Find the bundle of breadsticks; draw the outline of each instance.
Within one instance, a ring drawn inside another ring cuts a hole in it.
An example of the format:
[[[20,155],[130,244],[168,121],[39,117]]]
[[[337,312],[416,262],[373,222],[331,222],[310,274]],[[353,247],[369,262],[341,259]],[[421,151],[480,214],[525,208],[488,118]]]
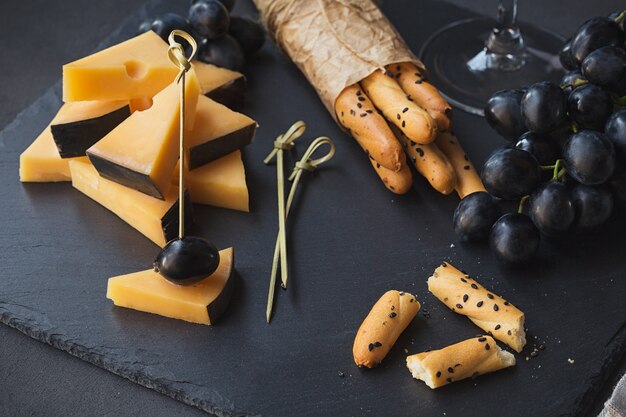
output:
[[[278,45],[296,64],[316,90],[320,98],[332,116],[358,143],[367,154],[375,171],[388,189],[397,194],[405,194],[411,187],[413,178],[409,163],[440,193],[449,194],[456,190],[461,198],[473,192],[485,190],[482,183],[469,159],[451,130],[451,108],[428,79],[424,66],[412,53],[394,27],[371,0],[254,0],[267,29]]]

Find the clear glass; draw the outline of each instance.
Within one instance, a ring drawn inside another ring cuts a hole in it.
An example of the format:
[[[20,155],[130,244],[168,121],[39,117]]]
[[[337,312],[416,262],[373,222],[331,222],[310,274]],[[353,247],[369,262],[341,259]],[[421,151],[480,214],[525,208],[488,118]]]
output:
[[[558,53],[564,41],[562,37],[549,31],[517,22],[517,0],[501,0],[498,4],[496,19],[488,18],[475,18],[455,22],[440,29],[427,40],[420,53],[421,58],[429,72],[430,81],[436,85],[447,100],[454,106],[470,113],[482,116],[485,103],[494,92],[504,89],[520,88],[536,82],[546,80],[558,83],[564,72],[558,58]]]

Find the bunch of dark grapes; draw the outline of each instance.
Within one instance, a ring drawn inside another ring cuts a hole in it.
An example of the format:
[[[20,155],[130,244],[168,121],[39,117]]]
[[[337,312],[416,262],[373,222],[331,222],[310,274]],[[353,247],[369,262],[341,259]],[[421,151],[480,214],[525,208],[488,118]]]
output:
[[[172,30],[179,29],[191,34],[198,44],[197,59],[207,63],[238,71],[244,71],[247,61],[263,46],[265,39],[265,31],[259,22],[247,18],[230,15],[236,0],[193,0],[189,9],[187,18],[173,13],[168,13],[153,20],[143,22],[139,27],[138,32],[142,33],[152,29],[166,41]]]
[[[488,240],[494,256],[503,262],[516,263],[527,261],[537,254],[541,237],[554,237],[573,231],[587,230],[602,224],[610,217],[615,207],[626,206],[626,88],[625,11],[587,20],[564,45],[558,57],[567,72],[559,85],[549,82],[540,82],[519,90],[496,91],[485,107],[487,123],[511,144],[495,150],[484,164],[481,174],[487,192],[478,192],[465,197],[456,208],[453,219],[454,229],[461,241]],[[519,201],[517,212],[502,214],[500,200]]]

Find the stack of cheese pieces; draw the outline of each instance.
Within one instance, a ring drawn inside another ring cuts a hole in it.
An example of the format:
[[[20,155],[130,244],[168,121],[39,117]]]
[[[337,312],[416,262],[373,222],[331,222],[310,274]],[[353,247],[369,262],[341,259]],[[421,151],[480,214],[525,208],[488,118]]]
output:
[[[63,66],[63,95],[64,103],[50,124],[20,156],[20,179],[24,182],[48,182],[71,181],[74,187],[103,205],[160,246],[176,236],[177,224],[179,113],[179,85],[174,81],[179,69],[168,60],[168,45],[151,30],[134,38]],[[250,118],[234,111],[210,98],[227,98],[239,95],[244,79],[240,73],[195,61],[186,81],[186,126],[187,164],[186,189],[192,202],[248,212],[248,193],[243,162],[240,149],[253,140],[257,124]]]
[[[20,179],[24,182],[48,182],[71,181],[75,188],[102,205],[161,247],[178,236],[178,184],[180,105],[180,85],[174,82],[179,70],[168,58],[168,45],[151,30],[134,38],[63,66],[63,105],[48,126],[20,156]],[[253,140],[257,124],[250,118],[234,111],[212,99],[228,99],[240,96],[244,77],[239,73],[195,61],[186,77],[185,89],[186,169],[185,184],[186,212],[193,202],[248,212],[248,195],[241,149]],[[226,308],[234,288],[234,249],[229,248],[220,252],[220,263],[216,273],[199,283],[188,287],[174,285],[150,269],[109,279],[107,295],[116,305],[197,323],[211,325]],[[193,220],[190,210],[185,216],[186,221]]]

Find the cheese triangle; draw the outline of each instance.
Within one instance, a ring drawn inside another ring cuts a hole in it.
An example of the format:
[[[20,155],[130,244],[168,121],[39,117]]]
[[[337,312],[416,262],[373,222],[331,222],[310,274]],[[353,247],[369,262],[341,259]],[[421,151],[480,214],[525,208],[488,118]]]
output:
[[[101,177],[89,161],[79,161],[74,159],[69,162],[72,184],[75,188],[105,207],[161,247],[178,235],[178,187],[172,187],[163,200],[152,197],[114,182]],[[186,227],[191,225],[193,221],[192,214],[192,206],[190,201],[186,201],[185,208],[185,219]]]
[[[187,165],[191,170],[231,153],[251,143],[254,138],[257,124],[254,120],[243,114],[231,110],[227,107],[202,95],[198,100],[193,129],[186,135]]]
[[[217,160],[185,173],[185,185],[191,197],[192,202],[241,211],[249,212],[249,198],[241,152],[238,150]],[[172,178],[173,184],[178,184],[178,165]]]
[[[63,65],[63,98],[64,102],[91,100],[118,100],[145,97],[151,97],[171,83],[179,70],[168,58],[168,45],[154,32],[148,31],[131,39],[70,63]]]
[[[220,262],[216,271],[204,280],[194,285],[188,286],[179,286],[169,282],[158,273],[151,269],[120,276],[109,278],[107,289],[107,298],[111,299],[115,305],[199,324],[212,325],[219,318],[226,308],[234,291],[235,280],[234,273],[234,251],[232,247],[220,251]]]
[[[169,189],[172,174],[178,159],[179,129],[179,85],[175,81],[154,97],[152,106],[144,111],[136,111],[128,118],[97,143],[87,150],[87,154],[101,176],[155,197],[162,199]],[[200,93],[198,81],[193,70],[187,73],[185,87],[186,117],[185,126],[192,126],[197,101]]]

